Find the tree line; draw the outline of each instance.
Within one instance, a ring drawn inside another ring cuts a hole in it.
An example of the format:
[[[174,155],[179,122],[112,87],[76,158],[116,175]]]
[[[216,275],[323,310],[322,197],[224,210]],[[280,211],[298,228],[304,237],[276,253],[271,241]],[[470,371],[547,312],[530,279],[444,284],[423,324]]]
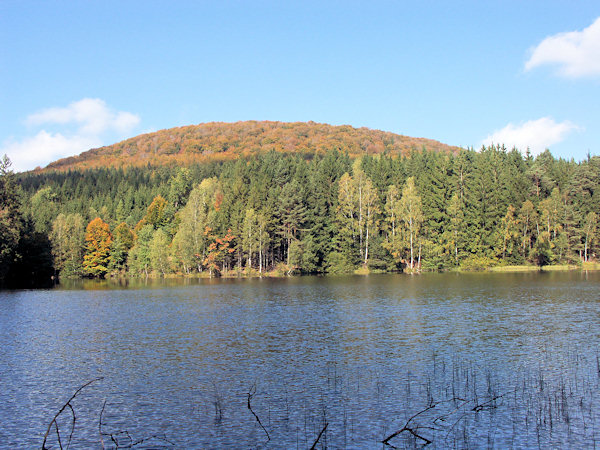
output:
[[[548,150],[536,157],[496,145],[453,153],[414,150],[406,156],[365,155],[356,159],[336,150],[309,156],[274,151],[232,161],[216,161],[186,166],[111,168],[18,174],[12,174],[5,158],[0,175],[0,279],[5,283],[23,278],[54,277],[163,276],[172,274],[217,276],[226,274],[375,272],[464,269],[483,268],[503,264],[574,264],[594,259],[598,251],[598,215],[600,204],[600,157],[594,156],[580,162],[554,158]]]

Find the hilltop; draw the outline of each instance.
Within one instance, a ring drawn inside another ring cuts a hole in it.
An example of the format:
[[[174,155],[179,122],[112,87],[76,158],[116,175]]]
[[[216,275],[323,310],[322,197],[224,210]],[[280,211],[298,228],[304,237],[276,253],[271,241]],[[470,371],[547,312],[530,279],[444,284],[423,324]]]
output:
[[[123,167],[130,166],[187,164],[217,160],[228,160],[260,154],[273,150],[279,152],[309,156],[335,149],[345,152],[354,157],[366,154],[380,154],[386,152],[392,155],[407,155],[411,150],[425,148],[430,150],[454,153],[461,149],[430,139],[409,137],[388,132],[366,128],[356,128],[349,126],[335,126],[310,122],[296,122],[292,123],[265,121],[246,121],[233,123],[214,122],[167,129],[134,137],[115,144],[89,150],[77,156],[60,159],[48,165],[46,169],[56,170],[83,169],[99,167]]]

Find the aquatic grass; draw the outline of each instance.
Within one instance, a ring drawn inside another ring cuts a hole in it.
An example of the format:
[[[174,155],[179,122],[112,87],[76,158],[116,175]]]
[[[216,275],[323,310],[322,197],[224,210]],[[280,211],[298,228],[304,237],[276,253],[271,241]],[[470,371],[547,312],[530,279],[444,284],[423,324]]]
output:
[[[215,385],[200,398],[211,403],[211,407],[198,410],[199,418],[208,428],[198,427],[199,441],[206,442],[205,432],[215,436],[231,435],[229,442],[237,442],[239,446],[267,448],[287,447],[308,448],[373,447],[379,445],[390,448],[413,448],[429,445],[436,448],[571,447],[593,447],[600,437],[597,419],[600,408],[600,356],[588,359],[576,352],[569,352],[567,365],[560,371],[545,366],[502,374],[457,356],[441,357],[433,353],[426,369],[420,373],[408,369],[403,373],[391,373],[380,370],[363,370],[336,363],[329,364],[320,372],[319,381],[294,392],[286,385],[283,391],[267,383],[253,384],[243,393],[233,394]],[[143,441],[131,439],[125,429],[118,431],[103,431],[100,436],[122,445]],[[118,420],[113,410],[110,419],[102,417],[107,404],[105,400],[100,415],[101,430],[111,430],[110,420]],[[164,436],[159,430],[150,437],[177,446],[177,436]],[[234,408],[246,408],[245,421],[233,413]],[[44,446],[50,446],[53,435],[48,433]],[[394,378],[403,378],[401,386]],[[233,414],[222,414],[225,408]],[[278,396],[272,392],[285,392]]]

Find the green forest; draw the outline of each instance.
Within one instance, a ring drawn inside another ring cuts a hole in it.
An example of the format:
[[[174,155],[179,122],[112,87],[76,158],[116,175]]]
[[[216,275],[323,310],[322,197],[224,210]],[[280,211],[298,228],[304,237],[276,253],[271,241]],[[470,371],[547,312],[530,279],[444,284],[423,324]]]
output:
[[[245,276],[327,273],[331,274],[405,271],[474,270],[505,265],[581,264],[595,259],[599,249],[598,214],[600,206],[600,156],[577,162],[554,158],[548,150],[536,157],[498,146],[452,152],[413,150],[405,155],[379,154],[354,157],[337,149],[311,155],[271,151],[235,159],[174,166],[78,169],[13,174],[6,156],[0,165],[0,281],[3,286],[44,285],[67,277]]]

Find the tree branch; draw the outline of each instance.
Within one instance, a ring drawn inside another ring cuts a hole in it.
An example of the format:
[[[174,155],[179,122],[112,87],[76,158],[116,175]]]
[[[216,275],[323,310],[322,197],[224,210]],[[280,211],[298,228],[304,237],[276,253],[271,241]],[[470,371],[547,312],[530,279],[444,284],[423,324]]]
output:
[[[72,426],[70,436],[67,445],[67,449],[70,445],[72,436],[75,428],[76,418],[74,410],[71,403],[80,392],[86,387],[95,382],[103,379],[105,377],[98,377],[86,383],[77,389],[74,393],[55,415],[52,420],[49,424],[43,440],[42,446],[42,450],[47,450],[46,444],[48,436],[53,424],[55,427],[58,441],[60,449],[64,448],[62,446],[59,429],[57,420],[60,415],[67,407],[70,408],[72,415]]]
[[[251,406],[251,400],[255,394],[256,392],[256,383],[254,383],[254,384],[250,389],[247,395],[247,407],[254,416],[256,420],[266,434],[267,436],[267,441],[270,441],[270,436],[268,432],[262,423],[257,415],[253,410]]]

